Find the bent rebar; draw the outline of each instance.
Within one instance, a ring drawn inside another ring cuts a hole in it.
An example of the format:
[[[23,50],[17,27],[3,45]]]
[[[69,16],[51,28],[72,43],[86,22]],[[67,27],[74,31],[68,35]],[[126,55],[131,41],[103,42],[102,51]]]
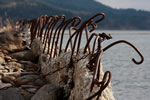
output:
[[[101,82],[97,81],[99,80],[94,80],[94,84],[98,85],[96,86],[102,85],[98,88],[100,88],[98,91],[91,96],[86,99],[87,100],[91,100],[97,96],[96,100],[99,100],[100,95],[101,97],[102,92],[109,84],[112,76],[110,71],[106,71],[103,78]]]
[[[49,55],[49,59],[54,58],[60,55],[63,49],[66,53],[69,48],[70,45],[71,49],[71,55],[70,64],[68,65],[73,65],[72,58],[73,55],[78,54],[81,47],[81,43],[83,39],[83,33],[85,33],[85,37],[86,43],[82,45],[84,46],[83,50],[84,48],[83,54],[87,53],[90,57],[87,67],[93,74],[92,82],[91,84],[90,91],[91,93],[95,85],[100,89],[95,93],[88,97],[86,100],[90,100],[96,97],[97,95],[97,100],[101,95],[103,90],[109,85],[111,78],[111,72],[107,71],[104,75],[102,79],[100,82],[101,59],[103,52],[104,52],[113,46],[120,43],[124,43],[129,45],[130,46],[138,53],[142,60],[138,61],[136,61],[133,57],[132,60],[135,64],[140,64],[144,61],[144,57],[142,55],[135,46],[131,44],[131,43],[124,40],[120,40],[113,43],[109,45],[103,49],[101,49],[101,43],[105,40],[111,39],[112,38],[110,34],[102,33],[91,33],[97,28],[97,24],[102,21],[105,17],[106,16],[102,13],[98,13],[87,20],[80,24],[81,22],[81,18],[77,16],[78,17],[73,17],[69,19],[66,19],[65,15],[59,16],[50,16],[44,15],[46,16],[40,16],[39,18],[29,21],[31,24],[30,30],[31,34],[31,44],[34,38],[39,38],[42,42],[44,47],[43,52]],[[64,36],[67,29],[69,30],[69,35],[67,35],[69,38],[66,43],[65,45],[64,42]],[[64,68],[53,71],[56,72],[63,69]],[[64,49],[63,47],[63,43],[65,47]],[[72,33],[73,29],[75,31]],[[92,44],[92,40],[94,41]]]
[[[111,47],[117,44],[122,43],[128,44],[130,46],[138,53],[141,58],[141,60],[140,61],[136,61],[133,57],[132,60],[135,64],[139,64],[143,63],[144,59],[143,55],[142,55],[134,45],[127,41],[123,40],[119,40],[119,41],[114,42],[111,44],[107,46],[103,49],[104,52]]]

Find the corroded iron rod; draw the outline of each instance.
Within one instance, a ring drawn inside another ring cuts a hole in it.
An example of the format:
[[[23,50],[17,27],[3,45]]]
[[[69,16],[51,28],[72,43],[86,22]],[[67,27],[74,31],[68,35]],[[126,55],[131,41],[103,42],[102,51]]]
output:
[[[30,28],[31,36],[31,44],[34,38],[39,38],[43,44],[43,53],[45,53],[49,55],[49,59],[55,58],[61,54],[63,50],[66,52],[68,51],[70,45],[71,53],[71,57],[69,66],[73,66],[74,61],[73,63],[72,56],[74,55],[78,55],[81,48],[81,44],[82,40],[86,40],[86,42],[82,44],[84,46],[83,51],[84,54],[88,54],[90,57],[88,65],[87,63],[87,67],[92,73],[93,71],[93,77],[90,89],[91,94],[95,86],[96,85],[99,89],[98,91],[87,98],[86,100],[91,100],[96,97],[96,100],[98,100],[101,95],[103,90],[109,85],[111,78],[111,72],[107,71],[101,79],[100,73],[101,67],[101,58],[103,53],[113,46],[120,43],[124,43],[129,45],[130,46],[138,53],[142,60],[138,61],[136,61],[133,57],[132,61],[136,64],[140,64],[144,61],[144,57],[142,55],[134,45],[129,42],[124,40],[120,40],[113,43],[102,49],[101,48],[101,43],[105,40],[111,39],[112,38],[110,34],[102,33],[98,33],[92,32],[97,28],[97,24],[102,21],[105,17],[106,16],[102,13],[98,13],[82,23],[81,22],[81,18],[77,16],[78,17],[73,17],[69,19],[66,19],[65,15],[59,16],[49,16],[45,15],[35,19],[28,21],[27,22],[31,24]],[[69,30],[69,35],[67,35],[69,38],[66,43],[64,42],[65,34],[66,30]],[[56,72],[62,70],[63,68],[61,69],[57,69]],[[65,46],[65,48],[62,47]],[[99,80],[102,79],[101,81]]]

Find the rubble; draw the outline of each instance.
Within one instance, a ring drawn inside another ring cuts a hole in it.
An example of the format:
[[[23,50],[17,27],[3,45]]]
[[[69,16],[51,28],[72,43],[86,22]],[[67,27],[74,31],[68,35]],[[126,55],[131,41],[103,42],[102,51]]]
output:
[[[8,45],[7,49],[3,48],[0,49],[0,81],[1,79],[0,86],[0,100],[3,98],[2,100],[60,100],[60,98],[66,100],[82,100],[86,99],[89,95],[89,87],[91,84],[92,78],[92,74],[85,65],[89,62],[88,56],[84,59],[83,59],[78,62],[76,62],[77,59],[81,59],[79,58],[85,55],[83,54],[78,54],[81,56],[79,57],[75,55],[73,58],[74,65],[70,65],[71,53],[70,51],[66,52],[62,52],[60,55],[53,59],[49,59],[47,54],[42,53],[43,48],[41,43],[39,39],[34,39],[33,44],[32,43],[31,48],[27,49],[25,48],[18,51],[10,51],[9,47]],[[111,87],[109,86],[104,92],[102,97],[100,98],[104,98],[101,100],[115,100],[112,94]],[[12,91],[16,91],[14,93],[6,98],[4,94]],[[108,98],[110,95],[112,99]],[[15,95],[15,98],[12,97]],[[15,89],[13,88],[11,87],[15,87]]]
[[[94,41],[99,43],[101,42],[101,35],[103,38],[102,40],[111,38],[110,35],[93,33],[89,38],[89,40],[87,40],[87,44],[84,49],[80,49],[80,45],[83,27],[85,27],[88,35],[88,24],[92,26],[93,30],[89,30],[92,31],[97,27],[92,23],[92,19],[98,16],[102,17],[95,22],[96,23],[100,22],[104,18],[103,14],[99,13],[92,17],[88,20],[84,22],[82,27],[77,31],[77,39],[79,35],[78,45],[77,46],[77,50],[75,50],[76,44],[70,48],[67,44],[66,48],[62,48],[63,39],[64,35],[64,31],[62,31],[66,29],[67,25],[72,25],[68,27],[76,26],[80,24],[81,19],[79,17],[75,17],[61,23],[58,21],[62,19],[65,20],[65,17],[62,15],[57,21],[60,25],[56,30],[60,30],[58,35],[57,31],[53,34],[49,36],[46,32],[53,32],[55,28],[54,26],[51,31],[48,25],[44,25],[45,22],[47,24],[48,20],[46,20],[47,16],[42,16],[34,20],[32,24],[38,24],[29,26],[31,27],[30,32],[26,32],[14,31],[4,32],[0,33],[0,100],[90,100],[89,97],[98,91],[101,86],[104,90],[100,96],[101,100],[115,100],[110,83],[106,84],[106,87],[103,86],[106,79],[103,79],[105,75],[102,70],[102,66],[97,68],[100,72],[100,79],[97,83],[101,83],[99,82],[100,80],[103,84],[101,84],[94,86],[93,91],[90,91],[93,84],[94,71],[90,70],[88,67],[92,57],[94,54],[96,50],[98,54],[102,54],[93,47],[93,51],[90,51],[89,44],[93,36],[96,36]],[[50,26],[54,20],[58,18],[57,16],[51,17]],[[47,30],[43,31],[41,27],[47,26],[48,31]],[[50,37],[53,37],[52,42],[50,44]],[[97,47],[100,51],[100,44],[99,44]],[[60,37],[60,45],[58,46],[59,39]],[[87,48],[89,53],[85,52]],[[6,97],[6,94],[12,94],[10,95]],[[70,39],[70,43],[72,44],[72,40]],[[92,56],[90,52],[94,52]],[[91,100],[98,100],[94,98]],[[59,36],[61,31],[61,36]],[[90,64],[95,64],[94,62]],[[78,20],[78,23],[75,22]]]
[[[46,84],[48,85],[45,85],[37,91],[37,93],[30,99],[33,100],[63,100],[63,98],[61,98],[62,96],[63,91],[62,88],[59,87],[51,84]]]
[[[17,88],[7,88],[9,89],[1,90],[0,91],[0,100],[24,100],[23,96],[21,94]]]

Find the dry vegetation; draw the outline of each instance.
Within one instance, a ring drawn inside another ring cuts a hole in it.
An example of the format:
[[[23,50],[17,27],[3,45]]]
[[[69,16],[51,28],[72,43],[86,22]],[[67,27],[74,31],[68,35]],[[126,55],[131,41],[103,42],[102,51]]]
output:
[[[13,29],[14,27],[13,21],[9,18],[7,18],[4,20],[3,21],[2,17],[0,17],[0,33],[3,32],[9,31]]]

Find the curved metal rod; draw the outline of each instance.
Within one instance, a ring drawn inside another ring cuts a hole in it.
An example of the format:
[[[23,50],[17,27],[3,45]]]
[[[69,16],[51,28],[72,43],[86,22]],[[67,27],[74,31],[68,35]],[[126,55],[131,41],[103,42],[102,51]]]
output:
[[[81,18],[78,16],[73,18],[73,22],[71,26],[73,27],[74,26],[75,27],[79,25],[81,21]],[[78,20],[77,24],[76,21],[76,20]]]
[[[50,42],[49,43],[50,33],[51,35],[50,31],[55,23],[55,16],[51,16],[53,17],[50,17],[48,21],[49,21],[45,31],[45,34],[44,39],[45,37],[44,49],[43,49],[45,52],[46,46],[49,46]]]
[[[43,42],[43,44],[47,41],[44,39],[46,39],[48,31],[48,29],[50,25],[53,20],[52,21],[53,17],[54,16],[50,16],[48,17],[47,17],[45,30],[43,40],[42,44]]]
[[[88,42],[89,36],[88,37],[89,32],[88,25],[86,25],[85,27],[86,39],[87,43]],[[90,46],[89,44],[88,47],[88,51],[91,51]],[[90,55],[90,52],[89,53]]]
[[[54,44],[55,38],[56,35],[58,30],[63,24],[65,20],[65,16],[63,15],[61,16],[59,16],[58,19],[57,23],[60,22],[60,24],[59,24],[55,30],[52,42],[52,45],[51,43],[52,46],[51,45],[50,58],[51,58],[53,51]],[[61,23],[60,21],[62,19]],[[55,45],[57,45],[56,42]]]
[[[97,36],[96,37],[93,44],[92,54],[94,54],[95,49],[97,40],[101,38],[100,37],[99,35]],[[98,45],[100,45],[99,43]]]
[[[74,31],[78,30],[74,27],[70,27],[69,30],[69,37],[73,36],[72,35],[72,30],[76,30]],[[73,45],[72,40],[70,41],[71,51],[73,49]]]
[[[103,91],[109,84],[111,80],[112,76],[110,71],[106,71],[103,78],[103,79],[101,83],[100,81],[98,85],[102,84],[99,91],[96,93],[98,93],[97,100],[99,100],[99,98],[101,95]],[[108,77],[108,78],[107,79],[107,77]]]
[[[91,20],[99,16],[103,16],[101,18],[95,21],[95,23],[97,23],[103,20],[105,17],[104,13],[99,13],[95,15],[88,20]]]
[[[82,31],[82,27],[85,26],[82,24],[81,27],[75,31],[70,37],[68,40],[65,48],[65,53],[67,51],[69,44],[71,42],[72,39],[75,36],[74,42],[72,46],[72,52],[71,55],[73,55],[75,50],[76,44],[77,43],[77,38],[78,38],[78,36],[80,34],[80,37],[79,38],[80,38],[82,33],[81,31]],[[78,48],[77,48],[77,51],[78,51],[79,45],[81,44],[78,42]],[[80,20],[80,18],[77,17],[75,17],[77,19],[78,18],[78,20]],[[76,25],[79,25],[80,23],[76,24]],[[76,36],[75,35],[76,35]]]
[[[43,17],[41,16],[37,19],[39,19],[39,24],[38,22],[37,26],[38,24],[37,29],[36,37],[39,37],[41,29],[42,25],[43,27],[43,22],[42,21]]]
[[[48,42],[48,49],[47,54],[51,53],[50,52],[50,49],[52,45],[51,42],[54,29],[56,25],[59,20],[59,17],[58,16],[54,16],[54,23],[50,31],[50,35],[48,39],[49,39]]]
[[[95,84],[100,85],[101,85],[100,88],[101,89],[94,94],[86,99],[87,100],[91,100],[97,96],[97,99],[95,100],[99,100],[99,98],[101,95],[101,94],[105,88],[109,85],[111,79],[111,75],[112,76],[110,71],[106,71],[101,82],[98,82],[96,79],[94,82]]]
[[[136,61],[133,57],[132,60],[135,64],[139,64],[143,63],[144,59],[143,55],[142,55],[134,45],[127,41],[123,40],[119,40],[119,41],[114,42],[103,49],[104,52],[111,47],[117,44],[122,43],[128,44],[130,46],[138,53],[141,58],[141,60],[140,61]]]
[[[88,31],[90,32],[94,31],[97,27],[98,26],[94,23],[92,23],[87,26],[92,26],[92,29]]]
[[[31,44],[34,37],[34,33],[33,35],[34,31],[34,25],[36,25],[35,22],[36,24],[36,20],[32,20],[31,22],[31,26],[30,30],[31,34]]]
[[[78,30],[74,32],[68,40],[65,48],[65,51],[66,53],[70,42],[75,35],[77,34]]]
[[[42,29],[44,26],[44,20],[43,22],[44,18],[45,17],[41,16],[39,18],[38,30],[37,37],[40,37],[40,33],[41,33]],[[41,39],[42,38],[40,38],[40,39]]]
[[[100,13],[97,14],[89,19],[83,23],[79,29],[75,38],[75,42],[74,43],[73,48],[75,48],[77,39],[78,38],[77,50],[77,54],[79,51],[80,45],[83,32],[83,30],[88,24],[88,26],[92,26],[92,29],[88,32],[91,32],[95,30],[97,26],[96,27],[96,23],[97,23],[104,19],[104,14]],[[93,22],[94,18],[98,17],[96,16],[101,16],[103,17],[97,20],[98,21]],[[74,53],[73,51],[72,53]]]
[[[82,31],[84,30],[82,30],[77,34],[79,34],[77,47],[77,55],[78,53],[80,48],[82,36],[83,32]]]
[[[45,15],[46,16],[42,16],[41,22],[42,20],[41,24],[40,28],[41,26],[39,37],[40,35],[40,40],[42,40],[42,37],[44,33],[44,29],[46,25],[47,21],[47,17],[49,16]]]
[[[96,54],[95,60],[94,64],[95,62],[94,67],[94,72],[92,82],[90,89],[90,92],[92,92],[94,86],[94,82],[96,74],[96,70],[97,71],[101,71],[96,69],[101,69],[97,67],[100,67],[99,64],[101,60],[101,57],[103,53],[103,51],[98,51]],[[100,72],[98,72],[98,73],[99,73]]]
[[[55,22],[54,19],[53,15],[50,19],[49,17],[49,20],[47,21],[49,21],[47,26],[45,30],[44,41],[46,41],[42,43],[44,43],[44,47],[43,52],[45,52],[46,47],[49,43],[48,42],[50,36],[50,32],[49,34],[50,30]]]
[[[94,33],[92,33],[92,34],[89,38],[84,48],[84,52],[83,53],[85,54],[89,44],[94,36],[98,36],[98,34]],[[91,52],[91,51],[90,50],[90,52]]]
[[[77,30],[74,42],[72,51],[72,55],[73,55],[75,50],[76,44],[77,43],[77,54],[79,52],[80,44],[81,44],[81,40],[83,32],[83,30],[87,25],[88,24],[92,21],[90,20],[86,21],[80,26],[81,27]],[[77,39],[78,40],[78,44],[77,41]]]
[[[31,44],[33,40],[35,38],[37,33],[36,33],[38,28],[39,20],[39,18],[35,19],[32,23],[31,32]]]
[[[69,24],[75,20],[72,18],[71,18],[67,20],[66,21],[62,27],[62,30],[60,40],[59,53],[60,54],[62,50],[63,39],[65,31]]]
[[[83,28],[88,29],[86,27],[92,26],[92,29],[88,32],[91,32],[95,30],[96,28],[96,24],[92,23],[92,19],[91,19],[87,21],[81,26],[81,27],[77,33],[75,40],[74,47],[76,46],[76,42],[78,37],[77,51],[78,54],[81,42],[82,35],[83,33],[83,29],[85,29]],[[86,37],[88,40],[88,35],[86,33]],[[87,30],[87,31],[88,31],[89,30]]]
[[[60,46],[59,55],[61,53],[62,47],[63,38],[65,30],[67,27],[75,27],[80,24],[81,20],[80,17],[76,17],[69,19],[64,28],[62,33],[60,42]],[[76,21],[76,20],[78,20],[77,24]],[[73,38],[71,38],[70,43],[72,39]],[[67,25],[72,24],[69,26]]]
[[[104,14],[103,13],[99,13],[89,19],[83,23],[77,31],[73,33],[71,37],[69,39],[66,46],[65,51],[66,51],[71,40],[75,35],[75,38],[72,51],[72,56],[75,50],[76,45],[77,47],[77,54],[79,51],[80,45],[83,32],[83,29],[85,29],[85,27],[90,26],[92,26],[92,29],[89,31],[91,32],[96,29],[96,23],[97,23],[104,19]],[[93,23],[94,18],[99,17],[97,16],[102,16],[102,17],[94,22]],[[77,43],[78,41],[78,45]]]
[[[80,29],[78,32],[78,30],[74,33],[76,33],[75,39],[74,40],[73,47],[72,51],[71,56],[74,54],[76,45],[77,43],[78,38],[79,36],[79,40],[80,40],[82,32],[81,31]],[[79,47],[79,45],[80,44],[78,40],[77,51]],[[80,37],[79,35],[80,33]]]

